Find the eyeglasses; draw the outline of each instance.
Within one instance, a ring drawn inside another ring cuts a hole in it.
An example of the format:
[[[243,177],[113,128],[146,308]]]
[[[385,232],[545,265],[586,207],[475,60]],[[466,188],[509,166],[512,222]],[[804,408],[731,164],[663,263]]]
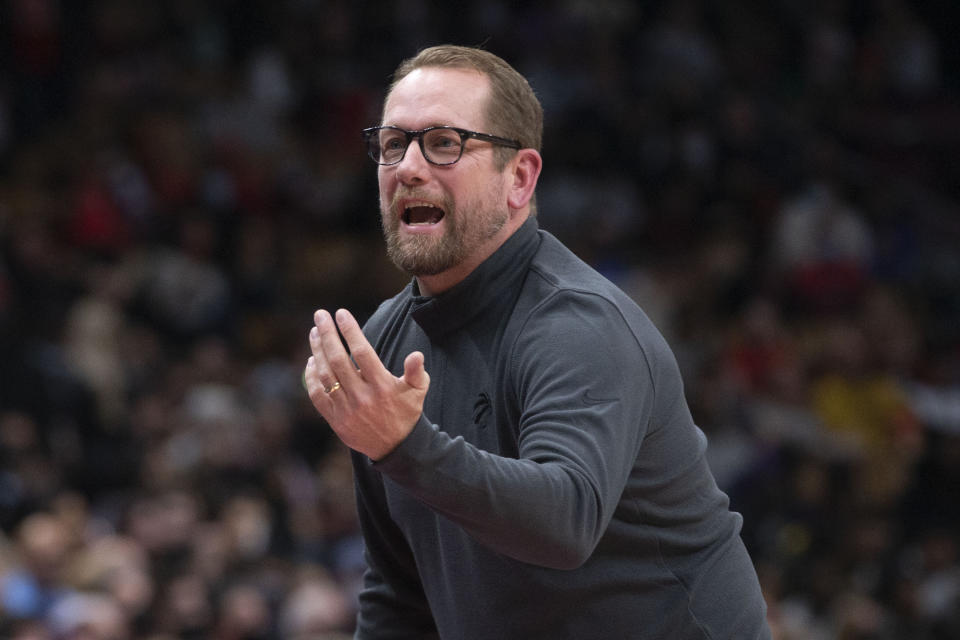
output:
[[[521,149],[521,142],[488,134],[471,131],[455,127],[439,126],[411,131],[392,126],[381,126],[364,129],[362,133],[369,157],[379,165],[395,165],[402,161],[411,141],[416,137],[425,160],[435,165],[450,165],[459,161],[462,156],[466,141],[472,138],[515,149]]]

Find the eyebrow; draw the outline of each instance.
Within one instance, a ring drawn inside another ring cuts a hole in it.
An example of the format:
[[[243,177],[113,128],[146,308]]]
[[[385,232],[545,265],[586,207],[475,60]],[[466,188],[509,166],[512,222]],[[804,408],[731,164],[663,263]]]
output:
[[[470,128],[448,122],[440,122],[434,121],[424,126],[415,128],[405,127],[399,124],[391,124],[383,123],[379,126],[390,126],[395,127],[409,131],[422,131],[420,130],[436,127],[444,127],[470,129]]]

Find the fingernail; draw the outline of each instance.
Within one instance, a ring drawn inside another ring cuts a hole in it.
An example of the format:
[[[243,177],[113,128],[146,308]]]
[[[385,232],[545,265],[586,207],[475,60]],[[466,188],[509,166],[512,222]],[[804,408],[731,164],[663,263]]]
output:
[[[339,309],[336,313],[336,317],[338,322],[343,322],[347,320],[348,315],[346,309]]]

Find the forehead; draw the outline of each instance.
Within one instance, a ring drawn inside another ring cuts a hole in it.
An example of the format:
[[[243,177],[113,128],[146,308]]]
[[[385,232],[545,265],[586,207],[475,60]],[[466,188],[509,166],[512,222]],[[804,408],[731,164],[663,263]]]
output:
[[[416,129],[443,124],[447,124],[470,129],[482,128],[484,124],[483,112],[489,90],[489,80],[485,74],[469,69],[423,67],[414,70],[398,83],[388,97],[384,107],[383,124],[398,126],[409,129]]]

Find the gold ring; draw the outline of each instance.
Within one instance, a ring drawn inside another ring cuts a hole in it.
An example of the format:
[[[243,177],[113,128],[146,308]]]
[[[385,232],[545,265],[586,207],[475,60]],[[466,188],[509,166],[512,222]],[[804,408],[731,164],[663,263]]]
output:
[[[338,381],[337,380],[330,388],[325,390],[325,391],[328,395],[331,394],[337,390],[341,389],[342,384]]]

